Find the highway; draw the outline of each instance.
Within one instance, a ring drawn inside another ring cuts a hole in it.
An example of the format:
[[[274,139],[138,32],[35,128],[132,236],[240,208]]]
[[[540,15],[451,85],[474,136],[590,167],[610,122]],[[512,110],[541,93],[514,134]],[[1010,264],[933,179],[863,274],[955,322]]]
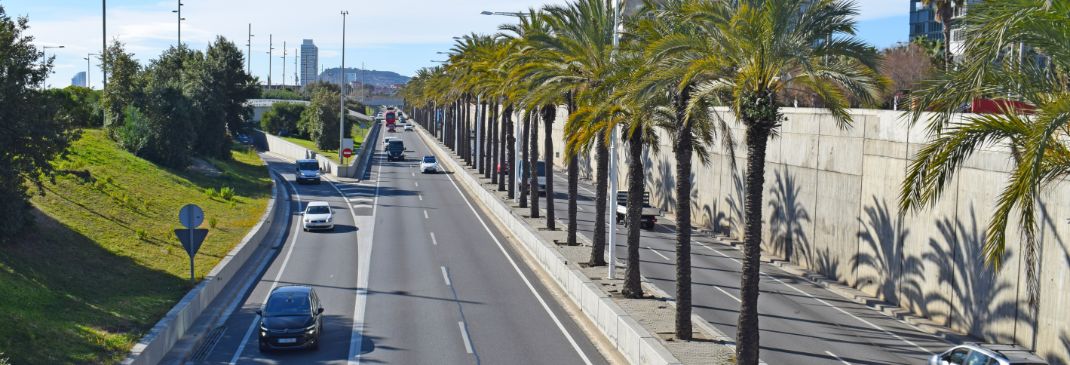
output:
[[[387,162],[382,154],[376,154],[367,179],[328,182],[318,185],[293,184],[293,163],[265,153],[269,166],[285,178],[292,197],[293,220],[288,236],[253,287],[245,293],[232,293],[242,298],[232,313],[225,315],[221,334],[206,354],[192,363],[210,364],[605,364],[606,360],[488,218],[461,191],[448,173],[423,175],[417,171],[417,158],[429,153],[415,133],[397,133],[406,143],[408,161]],[[284,285],[309,285],[316,289],[325,309],[323,337],[319,351],[258,352],[255,313],[273,288]],[[333,232],[303,232],[296,213],[310,201],[327,201],[332,205],[336,227]]]
[[[931,355],[947,349],[950,345],[942,339],[864,306],[848,300],[812,283],[787,273],[772,265],[763,264],[759,303],[761,335],[760,359],[770,364],[924,364]],[[739,305],[739,291],[742,253],[731,246],[716,243],[712,238],[694,235],[692,243],[692,287],[694,312],[730,337],[735,337]],[[642,230],[640,255],[642,275],[671,296],[675,294],[675,235],[669,218],[660,217],[655,231]],[[593,187],[581,180],[577,228],[589,240],[593,234],[595,209]],[[555,207],[558,217],[567,217],[567,175],[555,172]],[[627,240],[625,226],[617,225],[616,255],[621,263],[625,262]],[[564,228],[565,218],[558,218]]]

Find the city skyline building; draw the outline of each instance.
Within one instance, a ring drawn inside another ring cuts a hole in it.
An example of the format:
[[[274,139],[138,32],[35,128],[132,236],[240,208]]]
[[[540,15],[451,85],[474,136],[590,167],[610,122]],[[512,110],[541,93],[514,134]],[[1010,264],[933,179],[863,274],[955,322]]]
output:
[[[80,71],[74,75],[71,80],[71,85],[76,86],[87,87],[87,75],[85,71]]]
[[[304,39],[300,48],[300,85],[304,87],[318,79],[318,68],[319,63],[318,58],[318,48],[314,43],[312,39]]]

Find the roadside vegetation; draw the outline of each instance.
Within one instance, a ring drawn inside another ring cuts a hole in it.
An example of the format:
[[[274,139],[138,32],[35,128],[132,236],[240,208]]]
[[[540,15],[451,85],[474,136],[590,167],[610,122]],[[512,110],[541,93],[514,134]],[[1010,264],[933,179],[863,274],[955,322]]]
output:
[[[1009,216],[1017,214],[1025,241],[1031,304],[1036,301],[1036,203],[1043,187],[1065,178],[1070,167],[1066,127],[1070,122],[1067,94],[1069,3],[1040,0],[989,1],[972,4],[963,21],[967,49],[962,60],[953,59],[947,43],[919,40],[880,51],[855,37],[856,0],[645,1],[626,17],[610,0],[575,0],[563,5],[550,5],[516,14],[516,22],[500,25],[500,34],[459,36],[446,64],[420,70],[402,92],[422,121],[437,120],[426,127],[485,177],[502,181],[513,176],[495,176],[482,166],[515,165],[508,141],[521,138],[524,169],[531,171],[540,154],[549,167],[553,157],[552,124],[563,122],[569,185],[568,244],[575,244],[575,155],[595,152],[596,228],[589,266],[602,266],[603,230],[608,192],[607,144],[619,143],[630,172],[619,188],[629,190],[627,269],[622,295],[634,298],[645,297],[640,285],[638,224],[644,180],[644,150],[658,146],[657,135],[671,136],[676,168],[676,338],[687,341],[691,338],[690,210],[692,159],[702,163],[710,147],[744,152],[743,264],[736,353],[739,364],[757,364],[760,344],[758,308],[766,142],[777,136],[784,120],[781,107],[808,107],[829,110],[841,129],[853,128],[849,108],[872,107],[906,110],[915,123],[926,122],[931,142],[917,154],[902,189],[901,210],[922,209],[934,203],[968,157],[984,145],[1008,144],[1016,156],[1015,167],[986,233],[984,260],[996,269],[1003,261]],[[957,121],[952,116],[978,97],[1013,99],[1001,112]],[[530,192],[521,191],[522,206],[530,205],[532,218],[540,218],[539,203],[553,207],[552,174],[546,175],[547,195],[541,199],[530,176]],[[946,37],[950,36],[952,10],[964,0],[927,0],[922,3],[935,7]],[[513,109],[522,120],[524,135],[512,136]],[[1035,117],[1024,118],[1017,104],[1036,107]],[[554,210],[547,210],[545,229],[555,230]],[[541,127],[545,128],[542,152],[532,131]],[[472,108],[490,112],[490,117],[473,118]],[[937,111],[928,121],[921,120],[924,111]],[[567,109],[567,119],[561,121],[557,108]],[[734,135],[730,119],[743,130]],[[474,140],[477,130],[488,138]]]
[[[59,173],[54,183],[44,182],[44,195],[33,196],[35,224],[31,230],[9,241],[0,251],[0,309],[5,326],[0,327],[0,347],[14,363],[115,363],[122,359],[133,345],[190,289],[188,257],[171,230],[179,228],[176,212],[183,204],[194,203],[205,209],[209,234],[196,257],[196,274],[199,281],[247,232],[261,217],[270,194],[270,180],[261,160],[253,151],[235,144],[230,159],[205,159],[221,175],[212,177],[202,172],[163,168],[119,148],[101,129],[82,130],[82,137],[71,145],[68,159],[53,161]],[[233,191],[230,198],[207,192]]]

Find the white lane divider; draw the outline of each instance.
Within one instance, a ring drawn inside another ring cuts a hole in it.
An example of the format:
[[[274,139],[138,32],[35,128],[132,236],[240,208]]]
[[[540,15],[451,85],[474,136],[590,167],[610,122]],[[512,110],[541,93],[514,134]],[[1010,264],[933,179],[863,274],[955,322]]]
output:
[[[650,247],[651,246],[646,246],[646,248],[655,254],[659,256],[668,261],[670,261],[672,260],[668,257],[662,254],[656,250]]]
[[[826,354],[830,355],[835,358],[843,364],[848,365],[852,365],[851,363],[844,360],[835,354],[829,351],[825,351]]]
[[[440,267],[446,286],[452,286],[451,281],[449,277],[447,269],[443,266],[440,266]]]
[[[418,197],[420,201],[424,201],[423,200],[422,194],[419,194]]]
[[[713,287],[718,290],[727,296],[735,300],[736,301],[741,303],[741,300],[737,297],[731,294],[719,287],[715,286]]]
[[[882,327],[857,316],[847,311],[809,293],[765,273],[761,273],[761,275],[789,288],[814,300],[821,303],[826,306],[842,313],[864,324],[896,339],[912,346],[933,356],[933,352],[913,342],[885,329]],[[740,261],[729,256],[718,250],[701,243],[698,244],[712,251],[741,265]]]
[[[414,183],[415,187],[419,187],[419,183],[416,181],[414,181]]]
[[[427,210],[423,210],[423,214],[425,218],[425,219],[429,219],[429,215]]]
[[[473,354],[473,347],[469,338],[468,332],[464,322],[460,320],[458,323],[461,334],[465,348],[468,354]]]
[[[437,245],[437,240],[435,235],[434,232],[431,232],[430,234],[431,240],[433,244],[433,245]]]

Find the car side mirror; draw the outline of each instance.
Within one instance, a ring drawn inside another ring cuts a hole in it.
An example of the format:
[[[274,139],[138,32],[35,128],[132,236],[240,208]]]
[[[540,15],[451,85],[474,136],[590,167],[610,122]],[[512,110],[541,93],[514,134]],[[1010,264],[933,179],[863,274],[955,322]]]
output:
[[[262,310],[258,309],[255,312],[256,314],[261,316],[263,315]]]
[[[317,312],[318,314],[322,314],[324,312],[324,308],[320,307],[322,308],[318,308]]]

